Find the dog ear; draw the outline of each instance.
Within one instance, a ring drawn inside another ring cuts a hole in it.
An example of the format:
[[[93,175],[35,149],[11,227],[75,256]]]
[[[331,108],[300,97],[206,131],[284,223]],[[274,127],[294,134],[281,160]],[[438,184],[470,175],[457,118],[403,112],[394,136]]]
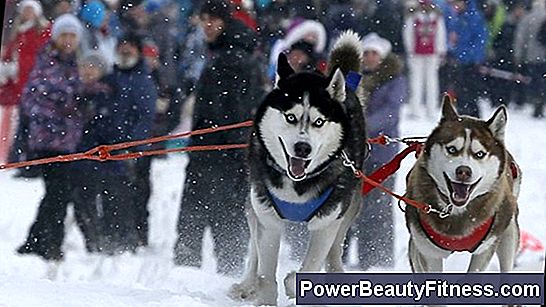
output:
[[[487,124],[490,130],[497,139],[503,141],[504,139],[506,123],[507,123],[507,111],[505,106],[501,105],[496,109],[494,113],[491,117],[487,122]]]
[[[346,97],[346,90],[345,79],[343,75],[343,74],[339,68],[337,68],[331,78],[330,84],[328,85],[327,90],[332,98],[342,103],[345,101]]]
[[[277,64],[277,68],[275,80],[275,88],[276,88],[280,87],[278,85],[279,81],[285,79],[291,75],[295,73],[294,69],[291,67],[288,61],[287,57],[284,53],[280,53],[278,57]]]
[[[443,97],[442,102],[442,114],[441,121],[455,121],[459,119],[459,115],[458,114],[454,107],[454,102],[452,98],[449,94],[445,93]]]

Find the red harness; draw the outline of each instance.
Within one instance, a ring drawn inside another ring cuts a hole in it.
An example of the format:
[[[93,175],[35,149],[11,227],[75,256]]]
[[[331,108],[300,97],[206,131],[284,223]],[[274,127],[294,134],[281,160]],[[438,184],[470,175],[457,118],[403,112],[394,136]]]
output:
[[[427,223],[423,220],[419,218],[420,225],[427,236],[433,243],[439,247],[453,252],[456,251],[466,251],[473,252],[483,241],[489,232],[494,220],[494,216],[492,216],[482,224],[474,229],[468,236],[447,236],[436,231]]]

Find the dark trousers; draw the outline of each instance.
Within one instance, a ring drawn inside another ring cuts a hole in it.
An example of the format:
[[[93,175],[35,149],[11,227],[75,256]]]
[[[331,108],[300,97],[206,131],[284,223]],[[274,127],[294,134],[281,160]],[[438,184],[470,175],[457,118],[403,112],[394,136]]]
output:
[[[526,100],[531,103],[534,107],[533,117],[544,117],[544,107],[546,96],[546,81],[544,75],[546,72],[546,63],[537,63],[535,64],[529,64],[525,65],[524,70],[526,74],[532,78],[531,82],[526,88]]]
[[[484,82],[483,78],[479,73],[475,65],[457,65],[455,72],[454,89],[457,101],[456,104],[457,110],[460,115],[467,115],[480,118],[480,111],[478,105],[478,100],[483,90]]]
[[[242,272],[247,252],[249,233],[245,215],[244,205],[248,198],[247,173],[242,154],[240,158],[228,158],[218,153],[197,153],[205,157],[192,157],[187,168],[186,178],[178,223],[178,237],[174,251],[176,264],[190,266],[200,266],[202,261],[202,244],[205,227],[210,227],[214,241],[214,252],[217,259],[218,271],[224,274],[235,274]]]
[[[143,157],[138,159],[137,159],[133,166],[130,179],[131,195],[130,199],[133,207],[132,210],[136,225],[136,231],[138,238],[138,245],[147,247],[148,243],[149,228],[148,217],[149,217],[148,204],[151,194],[151,182],[150,177],[151,161],[152,161],[151,157]]]
[[[394,265],[394,233],[393,200],[391,196],[378,189],[374,189],[365,196],[363,200],[363,205],[359,215],[350,229],[347,238],[348,243],[352,237],[357,238],[359,267],[362,270],[367,270],[374,266],[391,267]],[[394,188],[395,177],[391,177],[387,181],[383,182],[383,186],[391,190]],[[345,253],[343,258],[347,258],[347,253]]]
[[[73,190],[74,170],[70,163],[54,163],[42,166],[43,177],[45,185],[45,195],[41,201],[35,221],[31,227],[26,241],[18,250],[19,253],[30,253],[38,255],[48,260],[61,260],[63,256],[61,248],[64,236],[64,221],[68,205],[73,199]],[[75,207],[75,211],[79,212],[81,208]]]
[[[486,82],[487,88],[491,102],[491,106],[495,108],[501,105],[508,105],[513,102],[518,105],[522,105],[523,101],[524,86],[522,83],[518,83],[512,80],[508,80],[492,77],[486,77]],[[513,64],[498,61],[490,64],[491,67],[505,71],[514,72],[515,68]]]
[[[133,250],[137,247],[138,239],[133,208],[133,204],[129,198],[131,194],[128,177],[122,174],[114,174],[111,170],[107,170],[107,163],[99,164],[95,162],[90,162],[96,165],[95,169],[90,170],[76,181],[78,185],[75,191],[74,203],[76,207],[80,208],[76,215],[85,238],[88,251],[112,253],[128,250]]]

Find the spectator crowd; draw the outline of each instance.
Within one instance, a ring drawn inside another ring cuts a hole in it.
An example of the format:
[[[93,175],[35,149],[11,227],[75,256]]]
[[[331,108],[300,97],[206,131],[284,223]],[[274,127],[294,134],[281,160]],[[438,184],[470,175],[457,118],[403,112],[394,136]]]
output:
[[[530,106],[534,117],[543,118],[546,64],[546,0],[135,0],[6,0],[0,69],[0,164],[85,151],[101,144],[112,144],[242,121],[251,118],[261,99],[273,83],[277,56],[284,51],[295,70],[327,71],[327,55],[333,39],[344,30],[352,29],[363,37],[364,56],[361,70],[368,106],[365,111],[370,134],[397,135],[401,107],[405,103],[410,117],[425,118],[438,114],[440,93],[448,92],[457,98],[457,109],[462,114],[480,117],[480,100],[495,106],[503,104],[516,108]],[[77,223],[84,236],[86,249],[92,253],[137,252],[148,245],[148,202],[152,189],[150,178],[151,157],[126,161],[54,163],[20,170],[15,177],[43,177],[45,193],[26,239],[16,252],[36,255],[56,262],[63,258],[64,219],[69,205],[73,205]],[[241,271],[249,237],[244,212],[248,191],[244,152],[214,152],[191,154],[182,199],[174,255],[176,265],[200,266],[203,233],[206,227],[211,228],[220,273],[231,274]],[[349,235],[358,241],[358,268],[365,269],[375,266],[390,267],[393,262],[393,223],[391,199],[380,192],[374,192],[366,198],[362,214]],[[242,131],[191,138],[192,145],[244,142],[248,136]],[[397,151],[396,145],[375,149],[365,168],[369,172],[387,162]],[[137,151],[181,145],[169,142],[161,145],[140,146]],[[393,178],[384,184],[392,187]]]

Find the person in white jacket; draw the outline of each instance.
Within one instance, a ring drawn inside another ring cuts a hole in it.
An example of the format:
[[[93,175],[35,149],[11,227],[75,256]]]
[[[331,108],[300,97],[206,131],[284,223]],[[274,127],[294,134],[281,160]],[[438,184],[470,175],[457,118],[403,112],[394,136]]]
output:
[[[415,117],[434,116],[437,112],[439,104],[439,79],[438,72],[442,59],[445,55],[447,50],[447,39],[444,19],[441,12],[432,2],[432,0],[419,0],[410,7],[408,14],[405,19],[405,25],[403,31],[403,38],[406,52],[409,71],[410,94],[409,105],[409,113]],[[425,108],[421,107],[424,103]]]

